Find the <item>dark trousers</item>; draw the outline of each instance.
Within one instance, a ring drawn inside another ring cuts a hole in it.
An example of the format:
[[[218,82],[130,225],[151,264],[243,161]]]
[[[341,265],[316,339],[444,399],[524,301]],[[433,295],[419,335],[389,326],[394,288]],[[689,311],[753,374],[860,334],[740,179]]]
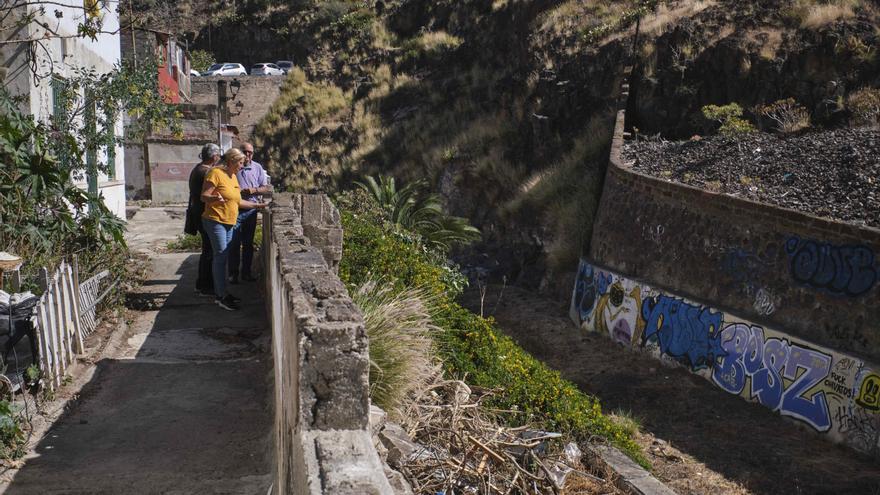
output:
[[[252,276],[252,270],[251,270],[254,254],[254,240],[257,223],[257,209],[251,209],[249,210],[240,210],[237,224],[233,232],[229,249],[228,262],[228,272],[231,277],[238,277],[240,274],[244,276]]]
[[[210,239],[200,219],[199,218],[198,229],[201,239],[201,253],[199,258],[198,273],[196,284],[196,288],[201,291],[207,293],[214,293],[213,276],[212,271],[213,251]]]

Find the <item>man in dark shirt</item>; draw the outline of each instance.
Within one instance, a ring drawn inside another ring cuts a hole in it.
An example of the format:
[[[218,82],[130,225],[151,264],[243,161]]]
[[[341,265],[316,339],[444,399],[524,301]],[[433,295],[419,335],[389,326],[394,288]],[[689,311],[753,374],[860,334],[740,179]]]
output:
[[[214,296],[212,269],[213,252],[210,241],[201,221],[201,217],[204,210],[204,204],[200,198],[203,186],[204,179],[208,171],[218,163],[221,157],[221,150],[216,144],[210,143],[203,146],[200,155],[201,162],[193,168],[189,177],[189,202],[187,212],[187,232],[191,231],[193,226],[188,225],[194,220],[196,229],[201,237],[201,254],[199,260],[198,276],[195,290],[197,294],[207,296]]]

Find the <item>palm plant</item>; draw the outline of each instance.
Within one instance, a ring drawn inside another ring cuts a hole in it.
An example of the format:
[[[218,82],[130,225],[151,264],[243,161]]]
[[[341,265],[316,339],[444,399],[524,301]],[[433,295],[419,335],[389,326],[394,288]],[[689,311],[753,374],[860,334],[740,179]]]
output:
[[[453,245],[466,245],[480,238],[480,231],[471,225],[465,218],[448,215],[443,211],[441,201],[437,194],[425,192],[428,183],[424,180],[419,180],[406,185],[398,190],[394,177],[380,175],[377,179],[371,176],[366,176],[363,182],[355,182],[359,187],[366,191],[375,202],[385,211],[391,222],[419,234],[430,246],[448,251]]]

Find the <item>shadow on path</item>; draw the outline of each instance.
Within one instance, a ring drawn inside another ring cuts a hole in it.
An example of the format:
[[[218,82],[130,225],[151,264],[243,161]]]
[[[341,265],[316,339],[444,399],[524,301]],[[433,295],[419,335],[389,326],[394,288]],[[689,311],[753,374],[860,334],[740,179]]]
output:
[[[195,297],[193,287],[198,256],[186,254],[155,254],[151,279],[128,301],[139,311],[116,348],[108,348],[105,358],[98,362],[96,373],[67,411],[47,433],[5,493],[10,494],[144,494],[148,493],[211,494],[266,494],[270,484],[270,419],[268,332],[259,284],[238,288],[242,296],[248,293],[242,311],[232,313],[222,310],[209,298]]]
[[[709,473],[687,473],[670,468],[665,477],[660,464],[669,461],[648,455],[660,477],[683,495],[692,493],[819,494],[880,495],[880,464],[844,447],[833,444],[760,406],[723,392],[704,379],[680,368],[666,368],[659,361],[623,348],[604,336],[586,333],[576,328],[559,302],[542,298],[523,290],[507,287],[499,300],[498,287],[491,287],[485,298],[487,311],[492,311],[501,329],[532,355],[560,372],[582,390],[599,398],[605,411],[625,411],[639,419],[644,429],[699,461],[711,470],[746,489],[689,490],[685,487],[707,486],[696,479],[682,479],[691,474],[705,476]],[[472,290],[462,297],[464,305],[479,313],[481,295]]]

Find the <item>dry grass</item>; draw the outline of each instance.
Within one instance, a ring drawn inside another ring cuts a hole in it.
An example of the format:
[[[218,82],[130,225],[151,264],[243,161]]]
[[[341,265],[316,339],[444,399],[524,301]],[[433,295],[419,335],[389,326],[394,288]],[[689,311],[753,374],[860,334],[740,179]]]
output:
[[[683,18],[691,17],[699,13],[716,4],[715,0],[688,0],[671,4],[661,3],[657,9],[656,14],[645,16],[642,25],[643,32],[650,34],[659,34],[666,31],[667,27],[677,22]]]
[[[760,57],[766,60],[772,60],[776,58],[776,55],[783,42],[783,32],[781,29],[768,28],[747,31],[745,34],[745,40],[749,43],[759,47],[758,52]]]
[[[790,9],[788,15],[792,18],[800,23],[800,27],[807,29],[816,29],[840,20],[847,20],[855,17],[855,9],[862,5],[862,0],[833,0],[825,2],[818,2],[815,0],[798,0]]]
[[[365,328],[369,339],[370,373],[370,399],[385,410],[394,411],[400,406],[404,398],[416,390],[423,388],[426,379],[436,374],[438,369],[435,357],[433,334],[439,330],[433,323],[428,308],[430,297],[426,290],[408,289],[395,294],[390,290],[391,285],[368,281],[356,289],[352,295],[352,300],[363,312]]]

